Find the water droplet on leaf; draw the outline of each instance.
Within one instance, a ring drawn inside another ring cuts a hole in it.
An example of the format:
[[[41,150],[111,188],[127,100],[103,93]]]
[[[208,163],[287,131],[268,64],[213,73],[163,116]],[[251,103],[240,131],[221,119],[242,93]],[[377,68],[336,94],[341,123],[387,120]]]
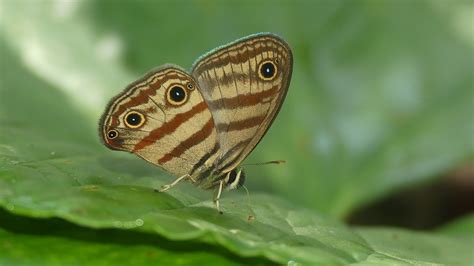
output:
[[[136,219],[135,221],[135,225],[138,226],[143,226],[144,222],[142,219]]]

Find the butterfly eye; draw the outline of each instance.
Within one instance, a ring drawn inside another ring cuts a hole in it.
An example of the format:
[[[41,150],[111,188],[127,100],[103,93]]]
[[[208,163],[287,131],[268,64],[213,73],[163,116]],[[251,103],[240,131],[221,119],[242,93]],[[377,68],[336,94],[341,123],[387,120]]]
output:
[[[136,111],[131,111],[127,113],[125,117],[125,125],[130,128],[137,128],[141,127],[144,123],[145,122],[145,118],[144,115]]]
[[[271,80],[275,78],[277,73],[277,66],[271,61],[267,60],[267,61],[262,62],[259,67],[258,73],[260,78],[264,80]]]
[[[118,136],[118,132],[115,130],[109,130],[107,133],[107,137],[110,139],[114,139]]]
[[[173,105],[180,105],[184,103],[186,101],[187,97],[187,93],[185,89],[183,87],[175,85],[168,90],[167,97],[168,102],[172,104]]]

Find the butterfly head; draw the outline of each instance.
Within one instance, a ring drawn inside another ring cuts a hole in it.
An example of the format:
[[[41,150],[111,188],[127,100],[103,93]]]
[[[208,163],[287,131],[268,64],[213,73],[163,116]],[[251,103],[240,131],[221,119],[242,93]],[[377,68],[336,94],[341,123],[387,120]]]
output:
[[[226,174],[224,181],[226,185],[226,187],[230,190],[238,189],[238,188],[242,187],[245,182],[245,173],[242,168],[235,168]]]

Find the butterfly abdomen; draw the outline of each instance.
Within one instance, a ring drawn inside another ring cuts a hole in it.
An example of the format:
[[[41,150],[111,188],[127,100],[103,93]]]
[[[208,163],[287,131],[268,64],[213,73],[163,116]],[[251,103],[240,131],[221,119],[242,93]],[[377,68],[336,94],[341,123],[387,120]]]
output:
[[[230,190],[238,189],[243,186],[246,177],[245,173],[242,168],[236,168],[226,173],[219,173],[215,171],[216,170],[211,168],[206,170],[199,174],[195,180],[198,186],[204,189],[213,189],[217,187],[222,180],[224,183],[224,187]]]

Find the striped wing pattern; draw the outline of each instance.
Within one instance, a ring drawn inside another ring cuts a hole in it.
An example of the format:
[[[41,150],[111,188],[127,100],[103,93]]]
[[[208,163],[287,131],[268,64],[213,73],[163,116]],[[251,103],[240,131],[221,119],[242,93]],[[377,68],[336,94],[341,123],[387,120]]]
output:
[[[292,57],[290,48],[281,38],[270,34],[259,34],[242,39],[212,51],[197,61],[190,74],[176,66],[166,65],[149,73],[128,86],[125,90],[110,101],[99,123],[100,136],[105,145],[112,149],[134,153],[151,163],[159,166],[175,176],[190,175],[197,178],[202,187],[209,188],[214,187],[223,175],[237,167],[259,142],[270,126],[279,110],[285,97],[290,81],[292,69]],[[261,75],[262,64],[269,62],[274,68],[270,79]],[[175,87],[181,88],[177,94],[172,92]],[[169,95],[176,95],[176,100]],[[206,178],[210,176],[218,178]]]
[[[210,110],[197,89],[197,85],[189,74],[176,67],[169,66],[156,71],[153,71],[133,84],[129,85],[127,89],[112,100],[103,116],[100,129],[102,138],[106,146],[113,149],[122,150],[134,153],[151,163],[160,166],[173,175],[180,176],[192,172],[199,164],[199,159],[204,157],[212,150],[217,150],[218,146],[217,139],[217,134]],[[187,88],[188,84],[192,84],[193,90],[187,90],[188,98],[184,104],[177,106],[171,105],[167,100],[166,94],[169,88],[178,85]],[[133,110],[145,114],[146,121],[142,127],[134,129],[127,127],[124,123],[126,114]],[[107,133],[112,129],[118,131],[118,137],[113,139],[107,138]]]
[[[227,172],[238,166],[243,159],[251,152],[265,134],[279,110],[285,97],[290,82],[292,69],[292,56],[290,48],[281,38],[271,34],[259,34],[242,39],[213,51],[196,62],[191,72],[199,86],[203,97],[211,110],[217,130],[221,153],[216,164],[218,172],[223,173]],[[259,74],[261,63],[269,60],[275,63],[277,70],[276,76],[269,80],[262,79]]]

